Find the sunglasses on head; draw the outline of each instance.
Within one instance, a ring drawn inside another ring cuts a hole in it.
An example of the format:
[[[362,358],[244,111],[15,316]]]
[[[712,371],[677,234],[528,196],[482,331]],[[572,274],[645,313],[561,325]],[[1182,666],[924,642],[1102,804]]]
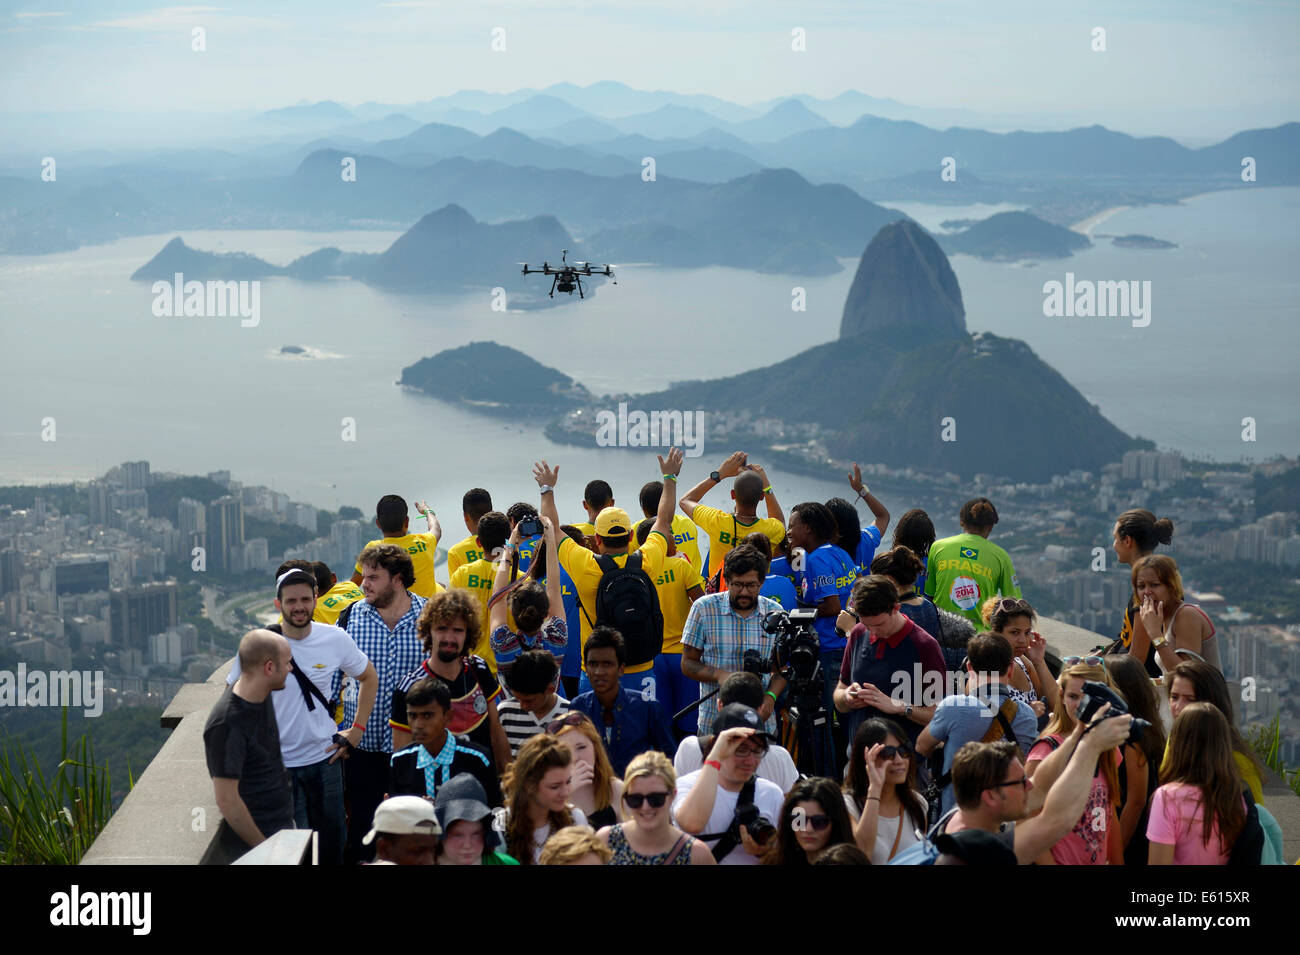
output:
[[[585,714],[578,712],[571,712],[563,718],[549,722],[545,728],[545,732],[549,735],[556,735],[567,727],[583,725],[588,719]]]
[[[1063,666],[1067,667],[1082,664],[1097,667],[1106,668],[1106,662],[1103,656],[1067,656],[1062,661]]]
[[[652,808],[662,808],[666,803],[668,796],[668,792],[655,792],[647,794],[624,794],[623,800],[632,810],[639,810],[647,801]]]
[[[997,610],[1003,613],[1021,613],[1026,612],[1030,609],[1028,602],[1022,599],[1012,598],[1004,598],[997,604]]]

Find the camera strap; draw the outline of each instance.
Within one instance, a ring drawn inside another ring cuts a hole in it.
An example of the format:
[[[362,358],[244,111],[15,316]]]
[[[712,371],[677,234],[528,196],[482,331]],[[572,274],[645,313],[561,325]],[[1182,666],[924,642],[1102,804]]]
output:
[[[714,839],[718,840],[712,851],[715,859],[720,861],[741,844],[740,827],[741,810],[747,807],[755,807],[754,800],[756,785],[756,777],[752,777],[740,790],[731,823],[724,833],[702,834],[695,837],[706,842]]]

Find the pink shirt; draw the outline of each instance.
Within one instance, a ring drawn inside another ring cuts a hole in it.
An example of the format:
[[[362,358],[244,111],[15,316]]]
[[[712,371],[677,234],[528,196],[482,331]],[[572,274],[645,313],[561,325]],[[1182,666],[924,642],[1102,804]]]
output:
[[[1071,832],[1058,841],[1051,849],[1052,858],[1057,865],[1108,865],[1108,829],[1113,825],[1111,795],[1106,778],[1099,768],[1094,776],[1090,793],[1084,812]],[[1057,747],[1041,739],[1031,749],[1026,762],[1042,761],[1061,744],[1063,737],[1058,734],[1050,734]],[[1122,753],[1116,749],[1116,766],[1122,762]]]
[[[1220,851],[1219,834],[1217,824],[1211,831],[1208,847],[1203,842],[1202,794],[1198,786],[1186,783],[1171,783],[1160,786],[1156,791],[1151,803],[1147,833],[1148,841],[1174,846],[1174,865],[1225,865],[1228,860],[1228,853]]]

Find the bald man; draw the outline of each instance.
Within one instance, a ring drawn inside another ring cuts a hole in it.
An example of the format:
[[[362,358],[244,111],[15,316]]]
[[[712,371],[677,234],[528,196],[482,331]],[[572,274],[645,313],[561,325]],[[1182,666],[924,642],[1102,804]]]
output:
[[[293,808],[289,777],[282,760],[278,726],[269,694],[284,687],[292,666],[292,650],[285,637],[262,628],[246,632],[239,645],[240,676],[233,685],[228,686],[209,716],[204,732],[207,764],[223,820],[219,835],[219,850],[224,861],[232,861],[282,828],[293,828]]]

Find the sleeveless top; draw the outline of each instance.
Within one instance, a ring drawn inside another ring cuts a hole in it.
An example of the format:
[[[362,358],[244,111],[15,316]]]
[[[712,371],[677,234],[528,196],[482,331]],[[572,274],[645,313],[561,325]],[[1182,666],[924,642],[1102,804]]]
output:
[[[1027,668],[1019,656],[1013,658],[1014,663],[1018,666],[1030,683],[1030,689],[1022,690],[1009,683],[1007,687],[1009,697],[1023,703],[1028,706],[1039,698]]]
[[[594,811],[587,817],[589,826],[597,830],[606,826],[613,826],[617,821],[617,817],[613,805]]]
[[[663,865],[673,850],[652,856],[646,856],[636,852],[625,837],[622,824],[611,826],[609,837],[609,846],[613,854],[610,865]],[[684,844],[672,864],[677,866],[690,865],[693,845],[696,840],[692,836],[686,835]]]

